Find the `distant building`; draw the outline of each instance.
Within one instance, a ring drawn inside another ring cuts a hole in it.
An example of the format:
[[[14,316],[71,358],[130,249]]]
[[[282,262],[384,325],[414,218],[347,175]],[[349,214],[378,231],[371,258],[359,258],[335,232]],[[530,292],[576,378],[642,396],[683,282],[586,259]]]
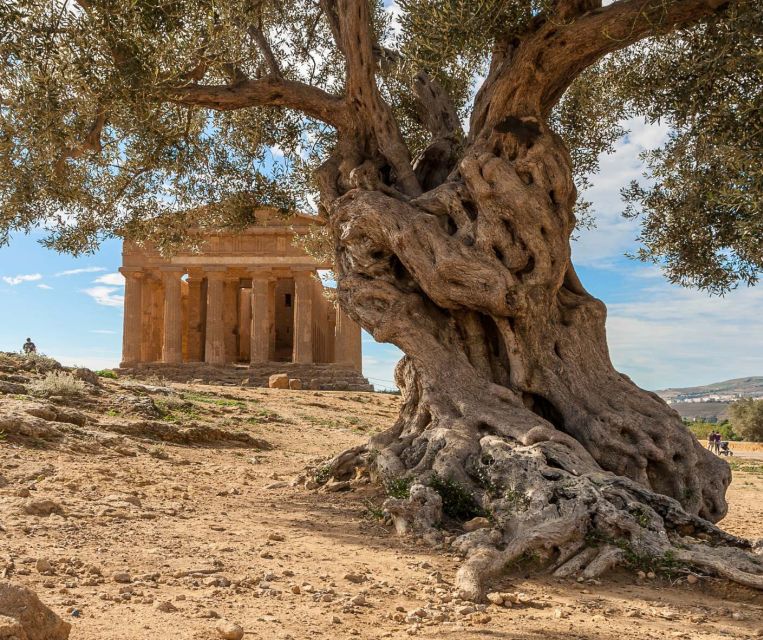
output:
[[[149,363],[176,365],[187,363],[218,365],[247,364],[265,371],[269,363],[293,363],[300,366],[299,375],[311,375],[313,365],[318,382],[329,365],[357,373],[342,378],[352,388],[369,384],[362,376],[361,332],[359,326],[324,295],[324,288],[316,276],[317,270],[331,267],[317,261],[293,243],[295,234],[305,234],[316,220],[313,216],[296,213],[286,218],[262,209],[256,212],[257,224],[237,233],[208,233],[199,253],[181,253],[165,259],[153,247],[140,247],[127,240],[123,246],[123,265],[119,270],[126,277],[122,367],[133,368]]]

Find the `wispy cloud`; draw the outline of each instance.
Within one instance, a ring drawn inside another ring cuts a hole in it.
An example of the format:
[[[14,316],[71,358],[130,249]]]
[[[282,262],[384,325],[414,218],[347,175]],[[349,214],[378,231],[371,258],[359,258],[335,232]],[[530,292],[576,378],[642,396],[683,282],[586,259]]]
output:
[[[620,303],[610,303],[607,326],[610,350],[615,365],[632,377],[637,384],[652,389],[708,383],[742,376],[763,374],[763,334],[760,330],[760,319],[763,306],[763,289],[747,288],[733,291],[724,298],[710,297],[698,291],[678,288],[665,282],[641,290],[638,298]]]
[[[81,291],[91,297],[97,304],[105,306],[118,307],[123,306],[124,300],[124,296],[116,293],[118,289],[113,287],[101,286],[94,287],[85,289]]]
[[[638,117],[621,123],[630,133],[617,143],[612,154],[601,154],[600,159],[601,171],[591,177],[592,187],[583,193],[583,197],[592,202],[596,220],[596,229],[582,231],[579,235],[579,240],[572,243],[573,261],[576,265],[613,269],[626,253],[634,250],[637,246],[636,239],[640,230],[639,221],[626,219],[621,215],[625,205],[620,195],[620,188],[627,186],[632,179],[643,183],[644,166],[638,155],[644,151],[659,147],[667,137],[669,130],[666,124],[648,124]]]
[[[3,276],[2,279],[5,283],[11,286],[15,286],[20,284],[24,282],[29,282],[41,280],[43,276],[38,273],[34,274],[22,274],[14,276]]]
[[[116,331],[112,330],[104,329],[94,329],[89,331],[91,332],[89,333],[100,334],[107,334],[109,335],[116,334]]]
[[[54,288],[44,283],[42,283],[37,285],[38,288],[46,290],[51,290]]]
[[[101,267],[85,267],[83,268],[79,268],[62,271],[55,274],[57,277],[64,276],[69,276],[81,274],[86,273],[93,273],[106,271],[108,269]]]
[[[120,273],[116,272],[115,273],[111,273],[100,276],[94,280],[95,283],[110,286],[124,286],[125,279]]]

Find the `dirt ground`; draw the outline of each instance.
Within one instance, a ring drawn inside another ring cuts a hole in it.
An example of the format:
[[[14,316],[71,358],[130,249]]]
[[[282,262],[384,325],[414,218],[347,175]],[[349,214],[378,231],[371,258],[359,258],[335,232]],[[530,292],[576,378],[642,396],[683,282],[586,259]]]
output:
[[[381,638],[495,639],[574,638],[608,639],[747,638],[763,636],[763,599],[759,594],[727,586],[711,578],[666,580],[623,573],[591,583],[514,575],[495,588],[518,602],[509,607],[453,601],[451,587],[458,560],[447,548],[435,549],[397,535],[378,518],[384,495],[364,484],[342,493],[313,492],[291,481],[308,465],[359,442],[394,421],[399,398],[385,394],[277,390],[183,385],[141,386],[128,381],[105,381],[102,390],[79,401],[34,401],[22,395],[0,396],[0,484],[0,575],[34,589],[44,602],[72,624],[72,640],[209,639],[221,637],[215,629],[221,618],[242,625],[248,639]],[[729,496],[730,512],[723,525],[729,532],[752,538],[763,538],[763,462],[738,461]],[[24,428],[20,417],[31,406],[58,407],[64,413]],[[54,431],[30,436],[48,424]]]

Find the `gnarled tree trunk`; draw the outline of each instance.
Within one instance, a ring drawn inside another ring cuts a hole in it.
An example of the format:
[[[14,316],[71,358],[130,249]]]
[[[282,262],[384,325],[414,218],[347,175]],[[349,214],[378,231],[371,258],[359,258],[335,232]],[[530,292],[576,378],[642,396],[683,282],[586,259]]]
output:
[[[378,340],[395,344],[407,354],[395,372],[405,400],[396,424],[363,447],[334,459],[333,475],[341,479],[362,463],[379,479],[408,478],[416,488],[409,500],[389,500],[387,506],[399,529],[427,533],[440,515],[440,498],[425,486],[436,476],[449,481],[474,501],[473,512],[490,515],[492,527],[463,535],[458,542],[467,559],[457,581],[465,596],[480,598],[489,579],[511,561],[528,553],[538,553],[562,575],[580,571],[591,577],[628,558],[670,559],[721,573],[751,586],[763,587],[763,569],[744,549],[750,546],[711,525],[726,514],[725,491],[731,479],[728,465],[704,449],[665,403],[613,369],[605,340],[605,306],[584,290],[569,259],[575,194],[569,155],[562,141],[540,119],[507,117],[486,139],[472,143],[454,169],[426,167],[426,175],[450,174],[441,184],[414,198],[403,197],[350,173],[351,188],[330,203],[340,302]],[[432,156],[419,159],[419,176]]]

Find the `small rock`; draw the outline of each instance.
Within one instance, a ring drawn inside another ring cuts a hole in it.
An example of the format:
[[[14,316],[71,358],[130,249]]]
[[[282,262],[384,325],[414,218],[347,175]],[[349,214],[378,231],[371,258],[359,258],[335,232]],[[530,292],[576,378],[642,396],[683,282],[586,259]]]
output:
[[[692,574],[689,574],[686,579],[688,584],[695,585],[698,581],[698,577]]]
[[[244,635],[244,629],[239,625],[225,620],[221,620],[217,624],[215,628],[219,636],[220,637],[226,640],[241,640]]]
[[[747,619],[747,616],[741,612],[737,611],[736,611],[731,614],[732,619],[736,621],[743,621]]]
[[[464,531],[469,532],[475,531],[481,529],[488,528],[491,526],[490,522],[487,518],[483,517],[477,517],[463,523],[463,527]]]
[[[366,578],[362,574],[348,573],[342,577],[347,581],[358,584],[364,582]]]
[[[342,620],[337,616],[335,614],[332,618],[332,623],[335,624],[341,624]]]
[[[49,499],[32,499],[25,502],[22,507],[24,512],[30,515],[41,517],[45,517],[54,514],[63,515],[63,507],[58,503]]]
[[[357,594],[357,595],[352,598],[351,597],[350,603],[357,606],[361,606],[367,603],[364,595],[362,594]]]
[[[468,605],[466,606],[460,607],[457,611],[458,614],[463,616],[472,614],[476,611],[475,607]]]
[[[504,601],[502,594],[495,592],[491,593],[488,593],[486,597],[487,597],[488,601],[496,605],[502,605]]]
[[[297,595],[301,594],[301,589],[299,585],[292,585],[290,589],[292,593]]]
[[[44,558],[38,558],[36,562],[35,567],[38,572],[42,574],[50,575],[54,573],[53,567],[50,561]]]
[[[289,388],[292,390],[301,390],[302,388],[302,383],[300,379],[290,379],[289,382]]]
[[[276,541],[281,542],[285,540],[285,538],[282,534],[274,532],[268,535],[268,539],[272,541]]]
[[[122,583],[128,583],[132,582],[130,574],[126,572],[115,572],[112,576],[113,582]]]
[[[162,601],[154,604],[154,609],[161,612],[167,613],[174,612],[178,610],[171,602],[167,601]]]

